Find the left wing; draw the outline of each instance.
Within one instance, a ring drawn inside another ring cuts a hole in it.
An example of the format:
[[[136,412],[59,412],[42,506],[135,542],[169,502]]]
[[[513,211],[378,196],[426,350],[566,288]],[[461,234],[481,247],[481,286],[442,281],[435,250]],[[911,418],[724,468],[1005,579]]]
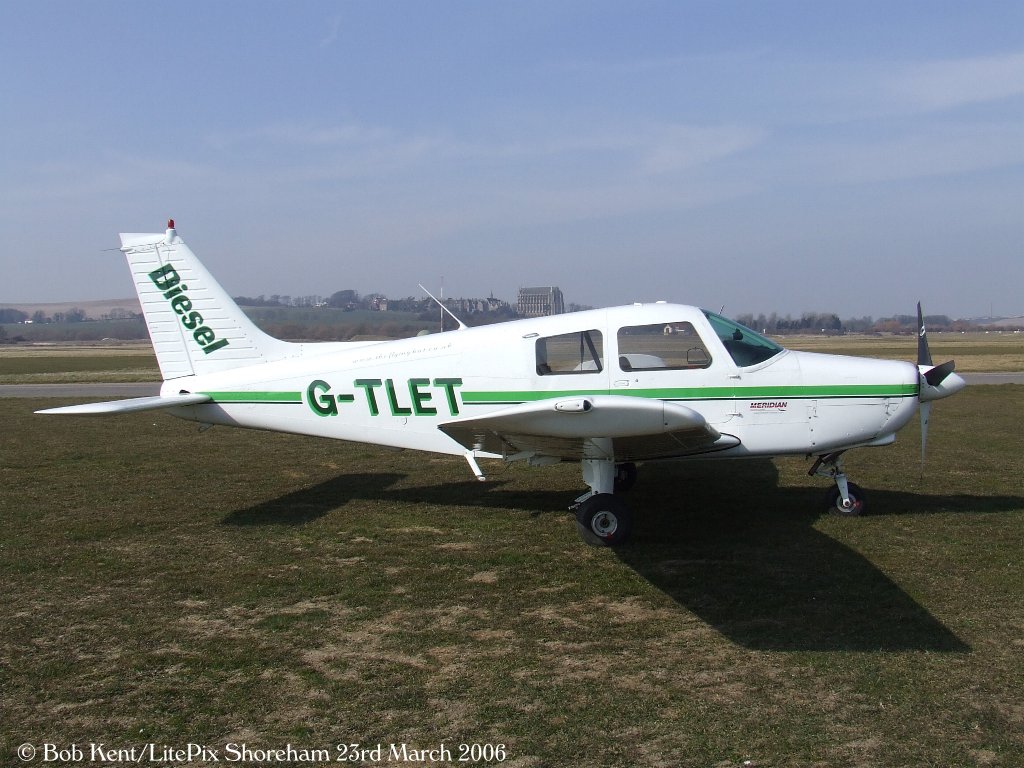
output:
[[[595,395],[575,398],[555,398],[516,405],[479,417],[461,419],[440,424],[439,428],[470,451],[487,453],[508,458],[518,453],[567,459],[581,459],[594,439],[611,438],[615,458],[620,461],[676,457],[720,450],[738,445],[740,440],[730,435],[723,435],[709,425],[699,412],[679,404],[660,400],[616,395]]]
[[[53,408],[37,411],[40,414],[81,415],[107,415],[169,408],[206,403],[212,401],[211,397],[207,395],[186,393],[172,396],[156,396],[76,405]]]

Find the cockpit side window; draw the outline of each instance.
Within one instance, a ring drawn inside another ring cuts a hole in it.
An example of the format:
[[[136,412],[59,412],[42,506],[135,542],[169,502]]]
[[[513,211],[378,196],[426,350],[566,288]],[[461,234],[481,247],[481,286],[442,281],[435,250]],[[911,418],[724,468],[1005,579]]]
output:
[[[687,322],[672,322],[622,327],[617,333],[619,366],[622,371],[639,371],[701,369],[709,367],[712,361],[710,354],[693,325]]]
[[[603,370],[603,338],[601,332],[595,329],[540,338],[536,342],[536,368],[538,375],[565,375],[595,373]]]
[[[784,348],[769,339],[738,323],[711,312],[704,310],[705,315],[737,366],[746,367],[761,363],[784,351]]]

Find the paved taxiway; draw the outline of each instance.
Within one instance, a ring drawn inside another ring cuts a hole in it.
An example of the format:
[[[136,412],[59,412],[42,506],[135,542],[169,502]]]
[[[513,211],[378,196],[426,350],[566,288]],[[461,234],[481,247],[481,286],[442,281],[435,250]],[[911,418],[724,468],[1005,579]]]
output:
[[[127,398],[159,395],[160,384],[153,382],[145,383],[91,383],[0,385],[0,398],[29,398],[50,397],[73,398],[81,397],[96,398]]]

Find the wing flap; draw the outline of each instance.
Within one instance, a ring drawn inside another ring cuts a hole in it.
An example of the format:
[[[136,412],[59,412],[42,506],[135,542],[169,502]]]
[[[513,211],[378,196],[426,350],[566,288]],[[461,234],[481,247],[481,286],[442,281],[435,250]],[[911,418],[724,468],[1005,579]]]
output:
[[[666,458],[723,449],[738,444],[736,438],[722,435],[707,423],[699,412],[677,403],[618,395],[594,395],[568,399],[555,398],[516,405],[479,417],[467,418],[442,424],[438,427],[468,450],[505,456],[526,453],[569,459],[582,459],[587,441],[594,438],[612,438],[616,456],[636,460],[647,458]]]
[[[157,396],[136,398],[113,401],[90,403],[46,409],[37,411],[38,414],[69,415],[109,415],[171,408],[212,402],[212,398],[207,395],[197,394],[181,394],[172,396]]]

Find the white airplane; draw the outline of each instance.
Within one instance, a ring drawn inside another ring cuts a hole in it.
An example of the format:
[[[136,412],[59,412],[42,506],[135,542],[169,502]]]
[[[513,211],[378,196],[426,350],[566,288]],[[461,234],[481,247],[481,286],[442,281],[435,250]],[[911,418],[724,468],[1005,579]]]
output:
[[[289,343],[267,336],[249,320],[183,241],[171,220],[165,233],[120,235],[164,380],[159,396],[47,409],[46,414],[112,414],[159,409],[203,425],[225,425],[293,433],[463,456],[478,479],[484,480],[477,458],[523,461],[535,466],[577,460],[589,490],[573,504],[581,537],[593,546],[618,546],[629,537],[632,515],[620,496],[636,480],[636,462],[694,457],[737,458],[799,454],[818,457],[809,473],[834,480],[828,507],[841,514],[858,515],[864,510],[864,492],[846,478],[842,456],[850,448],[887,445],[920,408],[922,420],[922,457],[930,402],[959,392],[966,384],[949,363],[933,366],[919,307],[919,364],[791,351],[731,320],[696,307],[658,302],[537,318],[383,342]]]

